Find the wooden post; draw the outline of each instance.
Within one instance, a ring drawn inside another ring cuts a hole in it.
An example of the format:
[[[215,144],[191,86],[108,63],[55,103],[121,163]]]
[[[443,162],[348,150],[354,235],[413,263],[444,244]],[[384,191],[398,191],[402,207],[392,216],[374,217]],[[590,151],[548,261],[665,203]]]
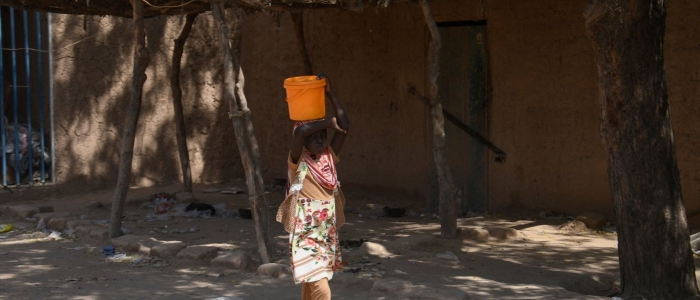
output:
[[[294,26],[296,37],[300,44],[301,49],[301,53],[304,63],[305,75],[313,75],[312,65],[308,51],[305,41],[305,38],[303,22],[303,11],[298,12],[291,12],[291,15]]]
[[[240,64],[237,69],[234,65],[234,56],[229,41],[228,28],[222,14],[220,3],[211,3],[212,11],[215,19],[219,24],[219,38],[224,57],[224,97],[228,101],[230,109],[229,115],[232,119],[237,144],[246,175],[246,181],[249,192],[256,232],[259,253],[262,263],[270,263],[271,238],[268,231],[269,223],[268,208],[265,203],[264,191],[259,168],[259,156],[257,143],[249,117],[250,111],[246,108],[240,107],[236,99],[237,77],[242,77],[240,70]],[[245,140],[246,130],[251,142],[250,149]],[[242,95],[242,82],[240,82],[238,96]],[[248,121],[244,130],[242,119]]]
[[[134,36],[134,57],[132,81],[132,86],[130,96],[130,102],[124,127],[117,184],[113,198],[111,212],[109,238],[115,238],[121,235],[121,222],[123,211],[124,202],[128,190],[131,177],[134,141],[135,141],[135,133],[138,121],[142,99],[143,86],[147,78],[145,72],[150,60],[150,56],[145,43],[145,35],[143,13],[143,2],[139,0],[132,0],[133,12]]]
[[[433,124],[433,155],[439,183],[439,209],[441,225],[441,237],[446,238],[452,238],[456,237],[458,205],[455,195],[451,174],[447,165],[444,153],[445,138],[444,119],[442,108],[439,98],[437,81],[439,74],[439,57],[441,45],[441,40],[439,32],[427,0],[422,0],[421,3],[423,12],[431,37],[428,54],[428,68],[429,90],[428,96],[431,102],[431,113]]]
[[[250,198],[251,206],[259,217],[259,225],[262,230],[256,231],[258,238],[265,240],[268,249],[272,249],[273,241],[269,233],[270,219],[270,208],[265,197],[264,182],[260,166],[260,160],[259,147],[252,122],[250,109],[248,108],[246,96],[244,92],[245,78],[238,56],[240,54],[241,34],[240,24],[242,20],[239,9],[235,6],[234,21],[234,32],[233,39],[236,48],[232,55],[232,60],[236,73],[236,93],[240,111],[243,112],[243,120],[250,145],[250,153],[253,175],[255,190],[250,193]]]
[[[180,82],[181,59],[183,54],[185,42],[189,36],[192,26],[197,14],[188,14],[183,28],[178,38],[174,40],[174,47],[172,61],[170,80],[173,100],[173,107],[175,115],[176,135],[183,179],[184,191],[192,193],[192,179],[186,137],[186,127],[184,119],[182,100],[182,92]]]
[[[666,1],[644,0],[611,1],[601,0],[589,0],[584,13],[588,35],[592,42],[598,73],[599,96],[601,103],[601,136],[608,155],[608,171],[618,235],[618,249],[621,280],[621,298],[628,299],[700,299],[695,274],[694,261],[689,242],[689,232],[681,192],[670,113],[663,51],[666,17]]]

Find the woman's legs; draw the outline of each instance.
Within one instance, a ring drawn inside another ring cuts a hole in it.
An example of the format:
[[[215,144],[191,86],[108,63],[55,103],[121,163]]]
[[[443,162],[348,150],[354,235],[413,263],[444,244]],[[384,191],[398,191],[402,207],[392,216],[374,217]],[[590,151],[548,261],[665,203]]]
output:
[[[331,291],[328,282],[327,277],[322,279],[314,282],[302,283],[302,300],[331,300]]]

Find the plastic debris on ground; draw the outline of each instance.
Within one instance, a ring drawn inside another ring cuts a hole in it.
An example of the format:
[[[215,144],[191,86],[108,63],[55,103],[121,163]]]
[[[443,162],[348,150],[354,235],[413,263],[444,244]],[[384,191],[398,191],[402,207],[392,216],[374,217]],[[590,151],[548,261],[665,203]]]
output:
[[[108,227],[109,225],[109,221],[107,220],[93,220],[93,224],[99,226],[104,227]]]
[[[36,229],[38,230],[42,230],[46,229],[46,223],[43,217],[42,220],[41,218],[37,224],[37,225]]]
[[[64,230],[63,233],[65,235],[68,237],[73,237],[75,232],[75,230],[73,229],[66,229],[68,230]]]
[[[107,256],[109,257],[105,258],[105,262],[110,263],[130,263],[134,266],[137,267],[151,264],[150,265],[154,267],[158,267],[168,265],[166,264],[162,264],[162,260],[152,257],[145,257],[138,255],[134,255],[130,256],[124,253],[117,253]],[[161,264],[163,265],[156,265],[156,263]]]
[[[0,227],[0,233],[3,233],[11,231],[15,228],[14,227],[12,224],[1,224]]]
[[[113,255],[117,252],[115,252],[115,248],[113,246],[107,245],[102,248],[102,252],[106,255]]]
[[[376,263],[368,261],[362,261],[355,264],[343,267],[343,272],[352,274],[357,277],[360,277],[370,279],[381,279],[385,273],[384,267],[380,261]]]
[[[207,217],[215,216],[217,211],[212,205],[205,203],[201,203],[195,202],[187,205],[188,206],[184,209],[186,213],[190,213],[194,212],[199,214],[198,216],[202,217],[202,216],[206,218]]]
[[[62,247],[63,249],[74,250],[79,251],[85,249],[85,247],[79,246],[75,247]]]
[[[146,222],[159,221],[165,221],[169,220],[173,218],[173,216],[169,214],[158,214],[150,213],[144,217]]]
[[[165,194],[158,194],[154,195],[154,213],[156,214],[160,214],[167,213],[170,209],[171,203],[169,195]]]
[[[48,241],[54,241],[61,240],[63,239],[62,235],[64,235],[60,232],[56,231],[52,231],[50,235],[49,235],[45,238],[44,239]]]
[[[246,193],[246,191],[238,188],[233,188],[229,189],[223,190],[219,193],[224,194],[234,194],[232,195],[242,194]]]
[[[691,249],[696,255],[700,255],[700,232],[698,233],[697,233],[690,235],[690,241]]]
[[[129,262],[133,259],[132,258],[123,253],[116,253],[116,254],[108,256],[105,260],[107,261],[105,262]]]

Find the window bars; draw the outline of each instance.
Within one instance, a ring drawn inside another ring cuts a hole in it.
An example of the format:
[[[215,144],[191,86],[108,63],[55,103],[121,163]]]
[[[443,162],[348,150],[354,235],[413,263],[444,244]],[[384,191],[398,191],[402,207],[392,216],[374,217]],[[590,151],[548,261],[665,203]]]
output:
[[[51,42],[51,15],[37,12],[20,11],[13,8],[4,7],[0,9],[0,43],[2,47],[0,54],[0,113],[2,120],[0,124],[0,136],[2,179],[2,186],[31,186],[37,184],[53,183],[55,166],[54,154],[53,113],[53,82]],[[46,107],[46,97],[44,89],[48,84],[49,108]],[[44,55],[49,57],[44,61]],[[18,42],[23,44],[18,47]]]

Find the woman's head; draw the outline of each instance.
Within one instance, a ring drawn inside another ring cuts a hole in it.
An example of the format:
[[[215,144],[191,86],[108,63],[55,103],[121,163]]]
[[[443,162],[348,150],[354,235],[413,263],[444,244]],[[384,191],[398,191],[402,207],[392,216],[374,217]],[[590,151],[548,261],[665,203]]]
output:
[[[322,129],[315,132],[305,138],[304,143],[304,147],[310,152],[316,155],[320,155],[326,147],[327,133],[326,129]]]
[[[327,134],[326,129],[322,129],[315,132],[308,136],[304,140],[304,148],[310,152],[316,155],[322,154],[322,153],[326,146]],[[295,129],[300,126],[306,124],[324,120],[319,118],[318,120],[304,121],[299,121],[295,123],[294,128]]]

